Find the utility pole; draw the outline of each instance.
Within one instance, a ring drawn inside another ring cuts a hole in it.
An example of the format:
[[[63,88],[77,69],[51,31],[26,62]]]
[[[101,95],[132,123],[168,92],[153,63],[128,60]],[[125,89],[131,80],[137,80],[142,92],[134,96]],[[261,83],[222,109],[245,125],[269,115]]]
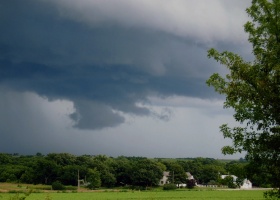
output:
[[[78,172],[78,183],[77,181],[78,185],[77,183],[78,187],[78,191],[80,188],[80,182],[79,173],[79,169]]]

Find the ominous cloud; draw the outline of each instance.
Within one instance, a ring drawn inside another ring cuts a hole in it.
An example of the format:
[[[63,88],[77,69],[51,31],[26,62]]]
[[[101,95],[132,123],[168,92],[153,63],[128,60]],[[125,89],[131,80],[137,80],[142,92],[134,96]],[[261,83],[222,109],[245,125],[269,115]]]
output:
[[[207,50],[211,47],[215,47],[221,50],[232,50],[249,58],[250,50],[242,26],[248,19],[244,9],[249,5],[250,1],[230,1],[214,0],[210,2],[206,1],[162,0],[139,0],[134,1],[122,0],[59,0],[0,1],[0,85],[5,92],[1,93],[2,100],[11,91],[6,99],[23,98],[28,94],[32,94],[29,100],[25,99],[26,105],[22,104],[17,105],[22,112],[18,115],[19,121],[7,116],[1,115],[2,119],[9,124],[16,124],[24,119],[24,113],[30,113],[32,109],[32,99],[42,97],[52,103],[58,101],[67,102],[72,104],[71,112],[66,112],[70,124],[77,129],[90,130],[99,130],[110,127],[116,127],[128,121],[129,117],[143,117],[148,116],[159,118],[166,122],[173,114],[171,107],[177,106],[169,104],[156,111],[152,107],[164,102],[187,97],[195,101],[221,98],[205,85],[205,81],[212,73],[217,71],[225,73],[215,62],[207,59]],[[10,107],[1,106],[2,113],[13,113],[13,103],[9,102]],[[8,131],[10,125],[5,124],[1,129],[3,135],[5,131],[14,134],[18,131]],[[43,117],[46,111],[41,111]],[[34,117],[30,121],[37,121]]]

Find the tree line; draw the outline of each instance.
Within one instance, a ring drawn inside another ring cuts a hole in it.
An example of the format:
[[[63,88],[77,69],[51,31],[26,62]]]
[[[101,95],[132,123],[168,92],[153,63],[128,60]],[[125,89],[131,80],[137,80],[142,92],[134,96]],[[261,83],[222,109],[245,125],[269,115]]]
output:
[[[270,182],[271,174],[260,172],[257,166],[254,166],[242,159],[227,162],[210,158],[174,159],[166,159],[156,158],[152,159],[144,157],[126,157],[122,156],[115,158],[102,155],[90,156],[92,155],[84,155],[78,156],[67,153],[52,153],[45,155],[39,153],[30,156],[22,155],[13,155],[0,153],[0,182],[11,182],[37,184],[43,184],[50,185],[55,182],[59,182],[64,185],[78,186],[78,172],[79,174],[79,179],[90,184],[87,186],[92,189],[102,187],[107,187],[107,188],[124,186],[137,187],[148,187],[158,186],[160,180],[163,176],[163,171],[170,171],[173,175],[169,182],[176,184],[187,182],[186,172],[190,172],[194,177],[198,184],[220,184],[220,174],[233,174],[241,178],[249,178],[255,186],[270,186]]]

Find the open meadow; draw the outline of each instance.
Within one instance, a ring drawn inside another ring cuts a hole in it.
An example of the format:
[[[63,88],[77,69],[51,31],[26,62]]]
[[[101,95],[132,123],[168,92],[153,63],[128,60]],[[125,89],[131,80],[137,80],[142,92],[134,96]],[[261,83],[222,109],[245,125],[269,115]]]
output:
[[[138,200],[159,200],[163,199],[170,200],[203,200],[207,199],[216,200],[263,200],[263,194],[264,190],[255,190],[257,189],[249,190],[227,189],[217,189],[195,188],[191,190],[187,189],[179,189],[171,191],[165,191],[160,188],[156,188],[151,190],[143,191],[124,189],[112,190],[114,189],[94,190],[88,190],[82,187],[79,191],[75,190],[78,188],[67,188],[73,190],[59,191],[55,191],[51,190],[50,186],[46,185],[18,184],[8,183],[0,183],[0,200],[23,200],[24,196],[26,200],[94,200],[131,200],[129,199]],[[25,195],[29,193],[29,196]]]
[[[163,199],[170,200],[182,200],[186,199],[193,200],[203,200],[207,199],[216,200],[263,200],[263,191],[257,190],[187,190],[165,191],[156,190],[154,191],[117,191],[87,192],[60,192],[36,193],[32,193],[24,199],[29,200],[87,200],[91,199],[96,200],[127,200],[131,199],[136,200],[159,200]],[[21,193],[0,193],[0,200],[16,200],[21,198],[19,197],[25,197],[25,195]]]

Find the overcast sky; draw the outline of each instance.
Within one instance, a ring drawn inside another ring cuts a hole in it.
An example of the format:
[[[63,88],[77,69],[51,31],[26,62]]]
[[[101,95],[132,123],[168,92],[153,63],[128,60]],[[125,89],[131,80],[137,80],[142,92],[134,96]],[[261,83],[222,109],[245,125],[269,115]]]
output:
[[[243,29],[244,23],[249,20],[245,10],[250,4],[249,0],[133,0],[1,0],[0,6],[0,152],[26,154],[67,152],[78,155],[87,154],[93,155],[102,154],[110,156],[186,157],[237,158],[243,155],[223,156],[220,149],[231,142],[224,139],[218,128],[223,123],[235,124],[232,111],[223,109],[224,97],[217,94],[204,83],[210,75],[216,72],[226,74],[226,69],[207,57],[207,50],[213,47],[221,51],[228,50],[239,54],[245,58],[250,60],[251,48]]]

